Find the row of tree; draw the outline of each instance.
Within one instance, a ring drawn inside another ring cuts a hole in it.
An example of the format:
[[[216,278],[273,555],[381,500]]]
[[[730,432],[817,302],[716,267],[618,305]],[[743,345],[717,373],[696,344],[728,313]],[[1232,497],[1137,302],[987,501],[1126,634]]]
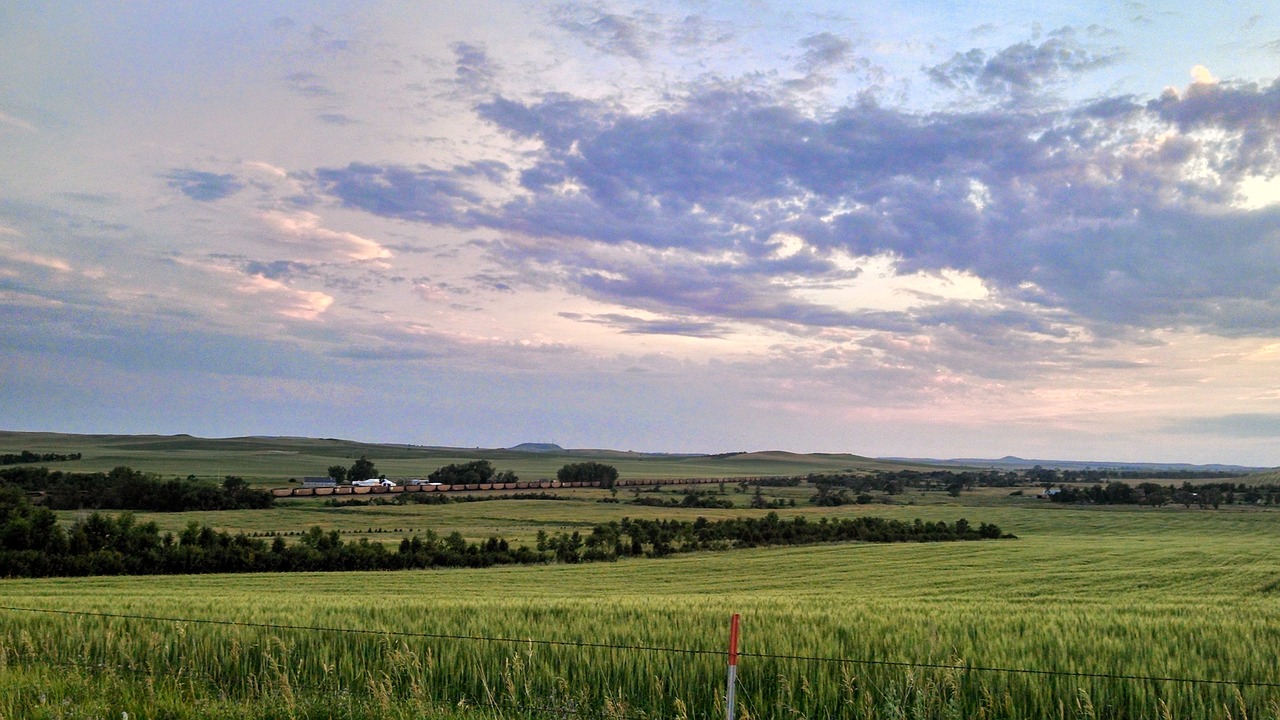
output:
[[[1013,487],[1029,485],[1051,486],[1067,483],[1095,483],[1099,487],[1092,489],[1087,488],[1069,493],[1069,501],[1106,502],[1098,499],[1124,491],[1105,489],[1110,484],[1123,484],[1115,481],[1150,479],[1182,480],[1185,485],[1191,480],[1236,478],[1245,474],[1237,472],[1196,470],[1176,470],[1172,471],[1107,469],[1059,470],[1037,466],[1027,470],[913,470],[813,474],[803,477],[818,490],[811,500],[819,505],[837,505],[863,501],[867,493],[874,492],[897,494],[908,488],[923,490],[943,490],[955,494],[978,487]],[[1248,492],[1246,484],[1238,483],[1231,491],[1241,494]],[[1233,483],[1213,483],[1225,494]],[[1133,487],[1144,487],[1155,483],[1141,483]],[[1119,502],[1138,502],[1137,498]],[[1138,493],[1135,497],[1143,497],[1145,493]]]
[[[341,464],[328,467],[328,476],[340,484],[347,482],[359,482],[380,477],[373,461],[362,455],[349,468]]]
[[[710,491],[692,490],[683,494],[681,498],[636,495],[630,502],[635,505],[661,507],[704,508],[717,508],[726,509],[734,507],[734,501]]]
[[[537,549],[551,551],[560,562],[602,561],[635,556],[660,557],[681,552],[837,542],[934,542],[1010,538],[1015,536],[1003,533],[997,525],[984,523],[974,528],[965,518],[953,523],[916,521],[912,523],[866,516],[840,519],[822,518],[815,522],[800,515],[785,521],[774,511],[761,518],[740,518],[716,521],[699,518],[694,521],[625,519],[596,526],[590,535],[583,536],[579,532],[551,535],[539,532]]]
[[[82,459],[81,453],[62,454],[58,453],[37,453],[23,449],[20,453],[8,453],[0,454],[0,465],[29,464],[29,463],[70,461]]]
[[[154,475],[120,466],[107,473],[82,473],[51,470],[45,467],[22,466],[0,469],[0,487],[10,487],[42,495],[44,503],[56,510],[92,509],[97,510],[129,510],[163,512],[267,508],[273,506],[274,498],[270,491],[251,488],[243,478],[228,475],[221,484],[191,476],[166,480]],[[517,476],[511,471],[497,472],[487,459],[473,462],[447,465],[432,473],[429,480],[446,484],[504,483],[517,481]],[[617,480],[617,471],[611,466],[594,463],[566,464],[557,474],[562,480],[566,478],[595,480],[611,487]],[[338,466],[330,467],[330,474],[354,481],[378,477],[374,463],[363,456],[349,468]]]
[[[192,522],[180,534],[161,533],[155,522],[139,523],[127,512],[114,517],[96,512],[64,529],[50,508],[32,505],[21,489],[0,487],[0,577],[33,577],[93,575],[375,570],[441,567],[481,567],[502,564],[602,561],[638,556],[660,557],[677,552],[843,541],[884,542],[916,542],[968,540],[1003,537],[997,526],[985,524],[973,529],[967,521],[912,523],[868,517],[811,522],[801,517],[783,521],[774,513],[759,519],[675,521],[624,520],[596,526],[590,534],[539,532],[537,549],[512,546],[496,537],[470,544],[457,531],[441,539],[433,531],[403,539],[396,549],[364,539],[345,543],[337,532],[314,527],[292,544],[277,536],[270,540],[223,532]]]
[[[1184,481],[1210,479],[1223,480],[1245,476],[1247,473],[1235,471],[1193,469],[1168,470],[1104,469],[1059,469],[1046,468],[1038,465],[1025,472],[1027,480],[1035,484],[1050,483],[1101,483],[1113,480],[1179,480]]]
[[[459,485],[489,483],[500,483],[517,482],[518,478],[513,471],[509,470],[498,472],[488,460],[479,460],[466,463],[447,465],[431,473],[427,478],[433,482],[438,482],[445,485]]]
[[[445,485],[459,485],[518,482],[518,477],[512,470],[498,471],[489,460],[478,460],[470,462],[450,464],[429,473],[428,480]],[[613,488],[618,478],[618,471],[612,466],[596,462],[568,463],[557,472],[557,479],[563,482],[575,481],[600,482],[602,487]],[[338,483],[362,481],[379,477],[375,463],[362,455],[352,466],[334,465],[328,468],[328,475]]]
[[[221,483],[193,478],[163,480],[156,476],[120,466],[107,473],[86,473],[64,472],[41,467],[17,467],[0,470],[0,487],[12,487],[28,492],[43,494],[45,504],[56,510],[95,509],[122,509],[159,512],[266,508],[273,504],[274,499],[270,491],[252,489],[243,478],[228,476]]]
[[[1249,485],[1226,482],[1194,484],[1185,481],[1180,487],[1146,482],[1135,485],[1118,482],[1111,482],[1104,485],[1096,484],[1082,487],[1061,485],[1047,496],[1055,502],[1093,504],[1128,504],[1161,506],[1172,503],[1181,504],[1188,508],[1195,506],[1205,509],[1209,507],[1217,509],[1223,504],[1280,505],[1280,487],[1273,484]]]

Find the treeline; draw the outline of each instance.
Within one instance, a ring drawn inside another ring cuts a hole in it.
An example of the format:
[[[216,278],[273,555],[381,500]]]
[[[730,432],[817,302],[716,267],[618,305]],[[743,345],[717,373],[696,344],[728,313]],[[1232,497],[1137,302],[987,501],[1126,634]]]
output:
[[[80,460],[82,456],[81,453],[60,454],[56,453],[35,453],[24,449],[19,453],[8,453],[0,454],[0,465],[8,465],[44,462],[54,462]]]
[[[35,493],[43,493],[45,505],[56,510],[96,509],[170,512],[204,510],[253,509],[270,507],[275,500],[269,491],[252,489],[243,478],[227,476],[221,484],[192,478],[167,480],[125,467],[118,467],[107,473],[78,473],[53,470],[43,467],[19,467],[0,470],[0,487],[12,487]]]
[[[354,497],[346,496],[341,499],[332,496],[323,504],[330,507],[349,507],[391,505],[401,506],[411,504],[435,505],[461,503],[488,502],[506,500],[548,500],[553,501],[572,500],[572,498],[553,493],[540,492],[536,493],[526,492],[520,493],[486,494],[477,495],[469,494],[422,493],[400,494],[389,497]]]
[[[1052,501],[1063,503],[1106,504],[1129,504],[1159,506],[1174,503],[1190,508],[1194,506],[1217,509],[1223,504],[1280,505],[1280,487],[1272,484],[1252,485],[1241,483],[1210,483],[1192,484],[1186,481],[1179,487],[1146,482],[1135,485],[1119,482],[1109,482],[1104,485],[1096,484],[1084,487],[1060,486],[1047,495]]]
[[[917,520],[913,523],[873,517],[809,520],[801,515],[785,521],[772,511],[762,518],[744,518],[716,521],[699,518],[694,521],[625,519],[596,526],[588,536],[577,533],[549,535],[539,532],[537,549],[552,552],[560,562],[606,561],[626,557],[660,557],[682,552],[838,542],[934,542],[1010,538],[1015,536],[1003,533],[997,525],[984,523],[975,528],[964,518],[952,524]]]
[[[930,471],[903,470],[899,471],[879,471],[869,474],[856,473],[810,474],[804,479],[819,488],[826,487],[830,490],[841,488],[854,493],[865,493],[876,491],[891,495],[901,493],[907,488],[931,490],[948,490],[971,489],[975,487],[1007,487],[1026,484],[1027,478],[1021,473],[1009,471],[968,471],[938,470]]]
[[[1249,474],[1243,472],[1199,470],[1134,470],[1112,469],[1086,469],[1080,470],[1066,469],[1060,470],[1037,466],[1025,472],[1027,481],[1038,484],[1043,483],[1101,483],[1110,480],[1165,480],[1184,481],[1206,479],[1225,479],[1241,477]]]
[[[459,485],[489,483],[500,483],[517,482],[518,478],[512,470],[498,472],[488,460],[478,460],[461,464],[449,464],[429,474],[428,480],[446,485]]]
[[[278,536],[270,542],[240,533],[233,535],[191,522],[180,534],[161,533],[154,522],[138,523],[129,512],[114,517],[97,512],[63,530],[50,509],[31,505],[24,496],[15,498],[13,488],[0,492],[0,577],[26,577],[312,571],[381,570],[436,567],[480,567],[499,564],[548,562],[550,555],[521,548],[511,549],[505,541],[494,538],[484,543],[467,543],[457,532],[441,540],[428,531],[426,538],[405,539],[396,551],[363,538],[355,542],[343,542],[336,531],[325,532],[315,526],[293,544]]]
[[[710,491],[692,490],[683,494],[681,498],[637,495],[629,502],[634,505],[660,507],[705,508],[712,508],[727,509],[735,506],[731,499],[719,496],[715,493]]]
[[[836,505],[868,501],[866,493],[877,492],[891,495],[898,494],[909,488],[921,490],[943,490],[954,494],[977,487],[1016,487],[1030,484],[1048,486],[1070,483],[1096,483],[1100,485],[1108,481],[1156,479],[1184,481],[1243,477],[1246,473],[1222,471],[1190,470],[1167,471],[1106,469],[1060,470],[1036,466],[1027,470],[958,470],[942,469],[927,471],[916,470],[878,471],[869,474],[855,473],[809,474],[803,478],[817,488],[817,494],[810,499],[818,505]],[[1240,483],[1241,493],[1246,485]]]
[[[973,529],[967,521],[907,523],[868,517],[811,522],[801,517],[783,522],[774,512],[761,519],[674,521],[628,520],[596,526],[589,535],[539,532],[537,549],[512,548],[507,541],[496,537],[470,544],[456,531],[441,539],[434,532],[403,539],[396,550],[364,538],[345,543],[337,532],[314,527],[292,544],[279,537],[268,540],[220,531],[192,522],[180,534],[161,533],[155,522],[139,523],[128,512],[115,517],[96,512],[64,529],[49,508],[31,504],[21,489],[0,487],[0,577],[26,577],[310,571],[383,570],[442,567],[482,567],[504,564],[604,561],[636,556],[659,557],[679,552],[842,541],[885,542],[928,542],[1006,537],[996,525],[983,524]]]

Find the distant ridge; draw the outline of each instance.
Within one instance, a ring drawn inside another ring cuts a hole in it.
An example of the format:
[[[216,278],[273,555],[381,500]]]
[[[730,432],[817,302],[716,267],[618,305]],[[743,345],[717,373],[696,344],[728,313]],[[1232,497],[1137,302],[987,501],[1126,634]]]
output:
[[[1063,470],[1087,470],[1181,471],[1230,472],[1255,472],[1267,470],[1271,468],[1221,464],[1204,464],[1100,461],[1078,461],[1026,459],[1010,455],[998,459],[974,458],[935,459],[931,458],[882,457],[877,459],[885,461],[908,462],[934,465],[1007,470],[1029,469],[1038,466],[1048,469]]]
[[[547,453],[564,452],[565,449],[554,443],[534,443],[526,442],[506,449],[513,451],[524,452]]]
[[[1025,459],[1011,455],[996,459],[970,458],[936,459],[900,457],[875,458],[843,453],[797,453],[780,450],[742,451],[715,454],[646,452],[604,449],[565,449],[554,443],[523,443],[510,448],[455,447],[373,442],[282,435],[206,438],[184,434],[165,435],[149,434],[115,435],[0,430],[0,452],[79,452],[83,458],[59,465],[60,469],[90,472],[105,472],[123,464],[147,472],[182,475],[194,474],[222,478],[229,474],[266,478],[287,478],[314,475],[337,462],[345,465],[363,454],[378,462],[379,467],[411,477],[440,464],[483,458],[523,473],[545,473],[558,457],[615,464],[621,472],[640,477],[748,477],[952,468],[1018,470],[1040,466],[1049,469],[1230,472],[1243,474],[1266,473],[1266,482],[1280,475],[1280,469],[1226,464],[1205,464]]]

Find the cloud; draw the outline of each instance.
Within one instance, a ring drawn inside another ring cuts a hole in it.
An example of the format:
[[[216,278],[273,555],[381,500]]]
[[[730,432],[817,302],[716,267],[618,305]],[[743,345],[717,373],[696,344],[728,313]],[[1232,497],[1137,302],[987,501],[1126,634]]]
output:
[[[804,50],[804,54],[797,63],[797,69],[805,73],[820,72],[835,68],[847,62],[852,52],[853,44],[850,40],[835,35],[829,32],[823,32],[806,37],[800,41],[800,45]]]
[[[563,5],[555,13],[556,24],[590,47],[605,54],[628,57],[643,62],[649,58],[652,47],[661,36],[653,28],[659,24],[657,16],[640,11],[628,16],[606,12],[599,8],[576,5]]]
[[[244,187],[244,183],[231,174],[218,174],[190,169],[175,169],[162,176],[168,180],[169,186],[177,189],[191,199],[204,202],[220,200],[236,193]]]
[[[278,314],[299,320],[316,320],[335,302],[332,296],[317,291],[295,290],[281,282],[261,275],[252,275],[236,289],[243,293],[253,295],[266,293],[282,298],[285,305],[277,310]]]
[[[315,51],[324,55],[335,56],[349,50],[351,45],[349,41],[336,37],[333,32],[318,24],[313,24],[308,34],[309,39]]]
[[[1271,438],[1280,437],[1280,413],[1238,413],[1220,416],[1213,416],[1185,419],[1169,422],[1164,429],[1170,432],[1184,434],[1200,434],[1234,438]]]
[[[0,240],[0,259],[7,262],[31,265],[62,273],[68,273],[73,271],[72,266],[61,258],[43,253],[31,252]],[[21,236],[16,230],[9,233],[0,232],[0,235],[11,234]],[[11,230],[8,228],[0,228],[0,231]]]
[[[602,325],[616,329],[625,334],[647,334],[683,336],[701,338],[719,338],[725,334],[725,329],[717,323],[700,321],[693,321],[676,318],[648,319],[617,313],[587,315],[578,313],[562,312],[559,316],[572,320]]]
[[[277,260],[268,262],[253,261],[248,262],[243,265],[243,270],[250,275],[260,275],[272,280],[279,280],[309,275],[314,267],[310,264],[286,260]]]
[[[997,333],[999,323],[987,323],[995,303],[1015,304],[1033,333],[1062,337],[1061,313],[1097,335],[1140,332],[1149,327],[1198,328],[1229,335],[1273,333],[1280,305],[1273,278],[1280,275],[1279,207],[1238,208],[1241,183],[1280,174],[1280,84],[1197,83],[1148,101],[1130,96],[1103,96],[1076,104],[1026,102],[1017,113],[988,107],[918,112],[881,106],[866,97],[813,114],[797,107],[783,80],[773,84],[707,77],[658,108],[637,110],[559,92],[522,100],[498,96],[475,105],[477,115],[513,137],[538,143],[516,176],[501,162],[447,167],[357,164],[316,170],[319,188],[348,206],[386,217],[502,233],[503,240],[486,246],[506,270],[550,279],[580,293],[666,315],[780,324],[792,333],[831,327],[903,331],[930,327],[928,314],[918,309],[895,315],[804,299],[802,288],[848,279],[840,258],[889,257],[900,275],[957,271],[982,280],[993,298],[947,309],[970,318],[973,333]],[[1039,44],[1020,43],[990,56],[979,50],[930,71],[943,79],[1005,94],[1039,96],[1052,83],[1115,59],[1077,45],[1071,32],[1061,31]],[[848,48],[837,38],[815,34],[807,42],[813,67],[847,58]],[[777,237],[796,237],[804,251],[780,257]]]
[[[0,111],[0,125],[5,125],[26,132],[33,133],[38,132],[36,126],[29,122],[13,115]]]
[[[468,221],[462,207],[480,205],[482,196],[466,187],[468,182],[473,177],[490,178],[506,167],[497,162],[457,167],[444,171],[423,167],[385,166],[353,163],[344,168],[321,168],[314,173],[322,189],[340,199],[346,206],[362,209],[377,215],[440,224],[468,225]]]
[[[285,77],[286,84],[292,92],[301,96],[311,98],[318,98],[333,95],[333,91],[325,84],[320,76],[310,72],[294,72]]]
[[[1191,70],[1191,76],[1196,84],[1215,84],[1220,81],[1203,65],[1196,65]]]
[[[1118,50],[1098,52],[1085,47],[1077,41],[1075,31],[1064,27],[1039,44],[1024,41],[1007,47],[992,54],[978,48],[956,53],[947,62],[925,69],[929,78],[944,87],[978,91],[984,94],[1024,101],[1034,97],[1043,88],[1083,72],[1112,64],[1118,59]]]
[[[330,352],[328,356],[349,360],[363,361],[394,362],[416,361],[436,359],[447,356],[447,353],[429,350],[421,347],[401,346],[392,346],[371,347],[363,346],[341,348]]]
[[[484,92],[489,90],[494,80],[497,69],[483,46],[469,43],[459,42],[450,46],[455,55],[455,74],[457,84],[463,89],[474,92]]]
[[[1183,131],[1201,128],[1234,131],[1256,131],[1250,134],[1251,139],[1271,132],[1280,125],[1280,78],[1267,87],[1252,83],[1237,84],[1218,82],[1207,82],[1203,76],[1181,92],[1169,90],[1148,105],[1160,118],[1176,123]]]
[[[799,78],[785,82],[784,87],[802,93],[834,85],[838,72],[860,70],[877,79],[884,79],[884,68],[873,66],[869,58],[853,56],[854,43],[849,39],[826,31],[802,38],[798,44],[804,53],[794,62],[795,69],[803,75]]]
[[[304,211],[289,212],[274,211],[263,213],[262,218],[274,232],[276,238],[287,242],[306,245],[319,250],[332,250],[352,260],[373,260],[391,257],[391,252],[377,242],[349,232],[334,231],[322,226],[320,217],[316,214]]]
[[[736,32],[731,26],[723,25],[715,22],[702,15],[688,15],[674,23],[670,30],[672,43],[676,48],[691,49],[701,54],[711,47],[727,43],[736,38]]]
[[[359,121],[343,113],[323,113],[316,116],[318,119],[327,124],[339,126],[358,124]]]

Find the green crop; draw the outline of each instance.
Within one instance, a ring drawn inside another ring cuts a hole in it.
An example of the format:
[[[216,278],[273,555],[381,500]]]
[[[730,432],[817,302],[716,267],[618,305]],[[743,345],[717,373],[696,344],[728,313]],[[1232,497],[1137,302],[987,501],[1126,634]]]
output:
[[[383,573],[65,579],[0,583],[0,605],[190,620],[194,622],[0,610],[0,716],[6,717],[365,717],[433,717],[461,712],[505,716],[723,717],[726,633],[731,613],[742,614],[739,718],[1274,718],[1280,716],[1280,556],[1274,511],[1056,507],[986,499],[964,510],[973,521],[995,521],[1021,539],[971,544],[837,545],[713,553],[590,565]],[[943,505],[868,509],[904,518],[956,517],[956,507]],[[501,527],[499,503],[482,503],[460,509]],[[550,503],[566,514],[574,504]]]

